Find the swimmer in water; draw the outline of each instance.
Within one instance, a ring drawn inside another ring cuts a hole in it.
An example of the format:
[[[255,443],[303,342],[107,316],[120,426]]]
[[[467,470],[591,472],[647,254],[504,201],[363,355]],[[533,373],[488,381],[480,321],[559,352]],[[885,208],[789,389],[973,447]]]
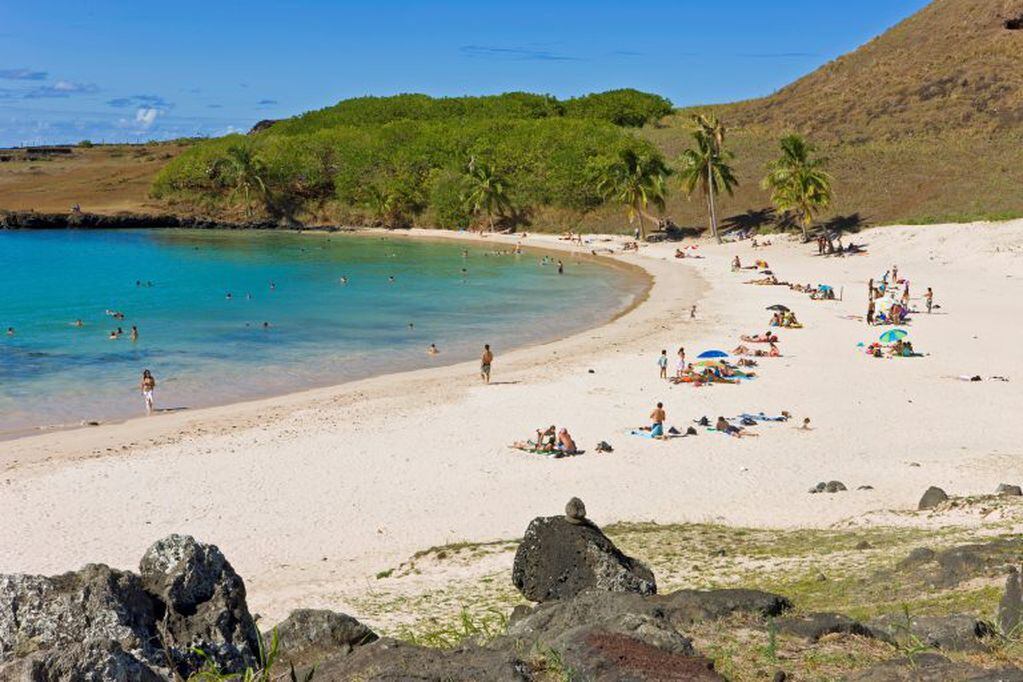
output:
[[[410,330],[414,329],[414,324],[413,322],[409,322],[408,325],[408,327]]]
[[[439,353],[439,351],[436,346],[435,344],[431,343],[427,351],[428,355],[435,355]]]
[[[389,276],[388,279],[389,283],[392,283],[392,285],[395,281],[395,277],[393,276]]]
[[[137,327],[138,326],[132,325],[130,333],[130,338],[132,342],[136,342],[138,340],[139,334]]]
[[[348,283],[348,277],[346,276],[341,276],[339,282],[343,285],[347,285]]]
[[[71,326],[77,327],[79,328],[84,326],[83,320],[79,319],[78,318],[75,322],[71,323]]]
[[[15,329],[12,327],[8,327],[7,330],[7,336],[14,336],[15,334]]]
[[[227,292],[225,297],[227,300],[231,300],[232,299],[232,295],[231,292]]]
[[[275,290],[276,289],[276,285],[275,282],[271,281],[269,283],[269,287],[271,290]]]
[[[269,322],[265,321],[261,324],[264,329],[268,329],[271,326]]]

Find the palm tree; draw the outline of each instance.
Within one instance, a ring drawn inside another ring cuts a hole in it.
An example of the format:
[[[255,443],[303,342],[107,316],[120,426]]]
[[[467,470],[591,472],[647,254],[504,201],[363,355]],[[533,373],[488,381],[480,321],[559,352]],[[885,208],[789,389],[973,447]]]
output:
[[[478,162],[473,156],[467,165],[466,173],[463,179],[464,190],[461,198],[464,204],[473,215],[486,214],[491,232],[494,228],[494,214],[503,215],[506,211],[511,209],[511,202],[508,196],[508,185],[506,181],[495,169],[490,163]]]
[[[680,180],[684,191],[690,197],[698,187],[707,199],[711,232],[720,244],[721,239],[718,229],[715,197],[725,191],[731,196],[735,187],[738,183],[729,162],[735,156],[724,148],[726,130],[724,126],[715,116],[698,114],[693,117],[694,129],[692,133],[696,147],[685,150],[679,159],[680,169]]]
[[[830,176],[824,169],[827,159],[814,157],[815,147],[797,133],[783,137],[780,143],[782,156],[768,166],[768,173],[762,183],[763,188],[770,190],[772,203],[780,211],[794,211],[799,219],[805,242],[809,239],[808,230],[816,214],[830,205],[833,197]]]
[[[626,207],[630,227],[638,217],[640,225],[640,237],[646,239],[644,216],[655,222],[656,218],[646,213],[647,207],[651,204],[663,211],[667,194],[667,186],[666,179],[670,171],[659,153],[626,148],[616,157],[604,160],[598,167],[596,175],[596,184],[598,192],[607,200],[614,201]]]
[[[264,164],[254,153],[251,147],[243,145],[233,145],[227,148],[225,156],[216,160],[211,167],[210,172],[211,176],[221,175],[232,186],[231,195],[241,194],[244,199],[244,204],[247,216],[251,216],[251,196],[254,190],[261,195],[265,202],[269,193],[264,178],[266,169]]]

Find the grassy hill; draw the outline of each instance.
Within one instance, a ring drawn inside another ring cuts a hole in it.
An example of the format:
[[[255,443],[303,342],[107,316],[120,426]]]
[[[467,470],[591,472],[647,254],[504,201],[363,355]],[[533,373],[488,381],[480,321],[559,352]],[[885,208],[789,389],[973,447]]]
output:
[[[857,216],[870,223],[958,221],[1018,217],[1023,214],[1023,29],[1010,29],[1023,15],[1023,0],[938,0],[855,51],[833,61],[766,98],[702,108],[719,116],[730,127],[730,146],[736,154],[736,168],[741,184],[734,199],[724,198],[723,215],[735,215],[768,207],[767,194],[758,188],[766,163],[777,154],[777,139],[786,132],[800,132],[814,141],[831,161],[830,169],[835,178],[836,199],[830,218]],[[691,111],[682,111],[641,132],[673,160],[688,143],[686,129]],[[700,225],[705,218],[701,201],[687,202],[676,194],[669,202],[668,211],[679,224]]]

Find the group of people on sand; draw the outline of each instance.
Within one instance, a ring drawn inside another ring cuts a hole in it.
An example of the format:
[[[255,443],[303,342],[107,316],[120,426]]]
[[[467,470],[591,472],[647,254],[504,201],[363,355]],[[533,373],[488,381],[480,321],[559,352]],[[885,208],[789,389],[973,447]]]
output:
[[[537,429],[535,438],[513,443],[512,448],[539,454],[549,454],[570,455],[579,454],[578,448],[574,440],[566,428],[557,429],[554,424],[545,429]]]
[[[786,310],[782,311],[776,311],[773,313],[770,325],[774,327],[780,327],[796,329],[802,328],[803,326],[798,320],[794,312],[790,310]]]
[[[866,319],[867,325],[902,325],[907,323],[909,314],[912,310],[911,306],[910,283],[908,279],[899,277],[898,266],[894,265],[878,280],[870,279],[867,286],[868,302]],[[923,297],[925,308],[929,315],[935,307],[933,289],[928,287]]]

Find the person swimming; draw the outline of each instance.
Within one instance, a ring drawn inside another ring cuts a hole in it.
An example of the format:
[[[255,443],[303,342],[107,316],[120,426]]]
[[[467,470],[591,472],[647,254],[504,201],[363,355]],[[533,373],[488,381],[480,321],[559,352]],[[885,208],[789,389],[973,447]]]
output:
[[[435,355],[439,354],[439,350],[438,349],[434,343],[431,343],[426,352],[430,355]]]
[[[75,322],[71,323],[72,326],[77,327],[85,327],[83,322],[80,318],[75,321]]]
[[[6,332],[7,336],[13,336],[15,335],[15,331],[14,327],[10,326],[9,325]]]
[[[389,283],[393,284],[396,280],[395,276],[389,276],[388,279]]]
[[[348,277],[343,275],[344,276],[341,276],[339,280],[342,285],[347,285],[348,283]]]
[[[138,326],[132,325],[130,333],[130,341],[135,342],[138,340],[139,334],[137,327]]]

